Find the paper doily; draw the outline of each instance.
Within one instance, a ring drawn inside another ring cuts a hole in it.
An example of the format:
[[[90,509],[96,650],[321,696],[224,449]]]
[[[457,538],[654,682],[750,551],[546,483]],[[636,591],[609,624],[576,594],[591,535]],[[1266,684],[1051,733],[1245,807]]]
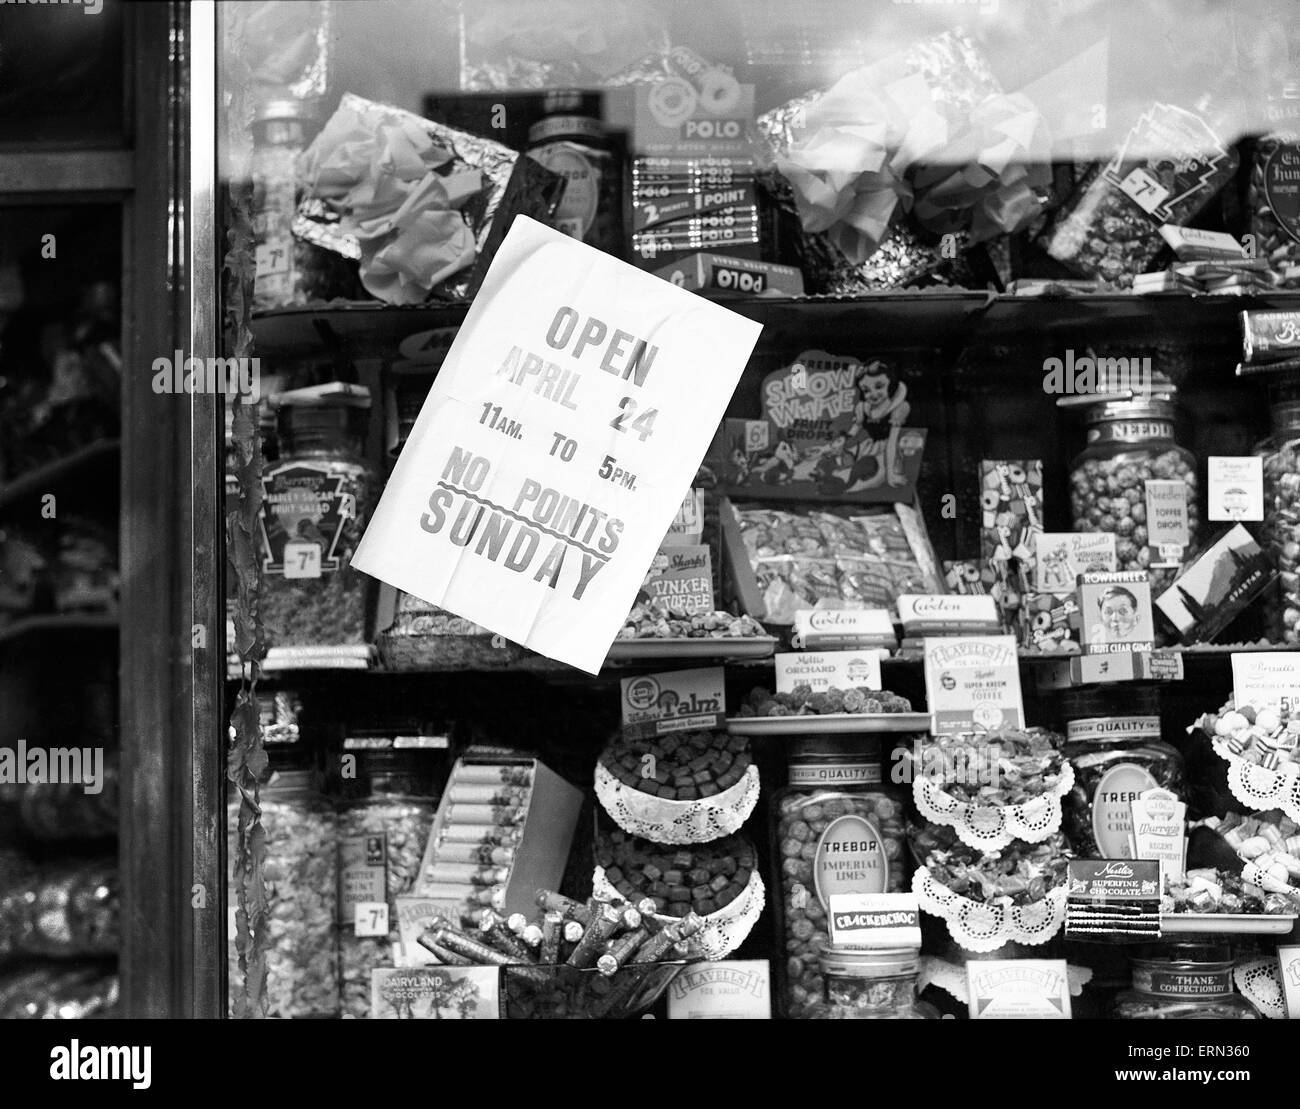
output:
[[[595,792],[604,809],[622,830],[657,843],[679,845],[709,842],[738,831],[752,812],[758,800],[760,789],[758,768],[751,764],[737,783],[714,796],[690,801],[669,800],[650,795],[627,785],[615,778],[602,762],[597,762],[595,774]]]
[[[1241,993],[1262,1016],[1277,1019],[1287,1019],[1279,965],[1276,956],[1246,960],[1238,963],[1233,970],[1234,982]]]
[[[955,893],[932,878],[927,867],[921,866],[913,876],[912,889],[917,894],[923,910],[944,920],[954,941],[967,950],[986,953],[1012,942],[1035,946],[1048,942],[1061,928],[1065,920],[1066,888],[1063,884],[1050,890],[1043,899],[1020,906],[996,906],[978,902]]]
[[[945,991],[961,1004],[969,1004],[968,976],[965,965],[959,965],[937,956],[921,956],[918,980],[918,991],[929,985],[933,985]],[[1080,997],[1084,986],[1093,978],[1093,969],[1066,964],[1071,997]]]
[[[1245,759],[1229,750],[1221,740],[1215,739],[1211,742],[1215,753],[1229,764],[1227,778],[1229,787],[1234,797],[1243,804],[1258,812],[1280,809],[1293,820],[1300,821],[1300,770],[1295,763],[1288,763],[1284,769],[1271,770]]]
[[[1000,850],[1016,840],[1037,844],[1060,830],[1062,816],[1061,801],[1074,787],[1074,774],[1069,762],[1063,762],[1059,782],[1053,790],[1021,804],[1005,806],[979,805],[964,801],[946,792],[937,777],[919,776],[913,780],[913,797],[919,811],[928,821],[953,828],[961,842],[974,849],[989,852]]]
[[[701,956],[711,962],[723,959],[742,944],[762,913],[765,903],[765,888],[758,871],[754,870],[746,887],[735,899],[714,913],[705,916],[703,929],[688,939],[689,957]],[[593,873],[593,893],[595,897],[606,900],[624,900],[623,895],[606,879],[604,868],[598,865]],[[664,924],[675,923],[680,918],[656,914],[654,918]]]

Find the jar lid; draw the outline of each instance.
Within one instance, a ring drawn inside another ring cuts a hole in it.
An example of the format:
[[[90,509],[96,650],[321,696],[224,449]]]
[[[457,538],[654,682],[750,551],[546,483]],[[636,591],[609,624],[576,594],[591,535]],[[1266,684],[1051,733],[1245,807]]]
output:
[[[1090,426],[1114,420],[1132,420],[1145,419],[1172,420],[1177,412],[1172,397],[1154,395],[1147,397],[1137,397],[1130,399],[1108,399],[1099,401],[1087,409],[1086,424]]]
[[[788,737],[788,760],[799,760],[825,758],[833,758],[845,761],[873,762],[881,759],[881,745],[879,736],[838,734],[806,734]]]
[[[284,97],[265,99],[254,109],[253,124],[274,121],[291,120],[314,121],[319,117],[316,102]]]
[[[338,382],[329,385],[280,393],[277,399],[277,424],[279,435],[286,441],[288,454],[301,449],[338,448],[359,452],[364,441],[369,416],[370,398],[368,389]]]
[[[1107,685],[1069,689],[1061,692],[1060,702],[1063,716],[1068,719],[1104,716],[1143,716],[1158,715],[1160,711],[1160,688],[1153,684],[1123,683],[1112,683]]]
[[[585,116],[573,115],[555,115],[541,120],[529,127],[528,136],[529,143],[534,145],[562,138],[574,138],[591,141],[603,142],[606,136],[600,121]]]
[[[827,948],[821,954],[819,961],[822,973],[841,977],[882,978],[914,975],[919,972],[920,949],[913,947],[863,949]]]
[[[1129,958],[1133,963],[1143,962],[1166,963],[1172,962],[1189,963],[1220,963],[1232,961],[1232,949],[1227,943],[1203,941],[1178,941],[1143,945]]]

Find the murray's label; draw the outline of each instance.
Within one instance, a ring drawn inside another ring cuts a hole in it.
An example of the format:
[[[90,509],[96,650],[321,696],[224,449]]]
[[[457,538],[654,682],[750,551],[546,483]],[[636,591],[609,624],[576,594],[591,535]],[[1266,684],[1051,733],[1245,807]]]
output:
[[[1111,859],[1134,859],[1132,843],[1133,826],[1132,815],[1132,803],[1148,791],[1158,788],[1158,784],[1146,768],[1138,764],[1125,762],[1113,766],[1104,773],[1098,782],[1092,798],[1092,825],[1094,837],[1101,855]]]
[[[337,551],[345,521],[357,517],[355,481],[352,472],[338,466],[295,463],[270,467],[263,475],[263,504],[260,518],[264,573],[289,577],[317,577],[338,571],[342,562]]]
[[[863,894],[882,893],[888,888],[889,862],[879,830],[872,822],[859,815],[844,815],[831,822],[818,840],[813,866],[815,888],[823,910],[830,911],[830,896],[838,894]]]

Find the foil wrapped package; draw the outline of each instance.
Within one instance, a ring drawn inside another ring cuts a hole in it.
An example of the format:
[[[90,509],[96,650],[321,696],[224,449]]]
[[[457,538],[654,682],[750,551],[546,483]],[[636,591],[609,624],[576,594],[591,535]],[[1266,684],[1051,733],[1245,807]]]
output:
[[[786,179],[804,233],[824,237],[851,267],[862,266],[883,250],[907,223],[944,246],[942,257],[952,258],[956,234],[980,243],[1026,226],[1041,213],[1050,180],[1050,146],[1042,118],[1027,95],[1003,91],[978,49],[963,33],[954,31],[933,37],[852,72],[825,91],[807,94],[761,116],[757,122],[762,160]],[[895,279],[914,279],[925,267],[912,245],[899,240],[887,271]],[[879,287],[871,276],[860,287]]]
[[[299,239],[358,263],[361,283],[372,296],[391,304],[420,304],[432,295],[455,299],[467,297],[482,277],[475,267],[505,233],[504,225],[494,233],[493,223],[499,213],[506,224],[518,210],[545,220],[558,202],[563,184],[541,166],[521,158],[516,152],[495,141],[428,120],[407,111],[345,94],[337,111],[301,157],[298,169],[305,193],[292,229]]]

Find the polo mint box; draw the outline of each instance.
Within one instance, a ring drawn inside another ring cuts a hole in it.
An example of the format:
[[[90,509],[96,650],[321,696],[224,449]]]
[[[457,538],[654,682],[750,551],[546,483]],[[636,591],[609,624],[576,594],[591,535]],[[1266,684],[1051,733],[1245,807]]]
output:
[[[802,296],[804,292],[802,272],[796,268],[731,254],[707,252],[696,252],[654,270],[655,275],[687,289],[709,296]]]

